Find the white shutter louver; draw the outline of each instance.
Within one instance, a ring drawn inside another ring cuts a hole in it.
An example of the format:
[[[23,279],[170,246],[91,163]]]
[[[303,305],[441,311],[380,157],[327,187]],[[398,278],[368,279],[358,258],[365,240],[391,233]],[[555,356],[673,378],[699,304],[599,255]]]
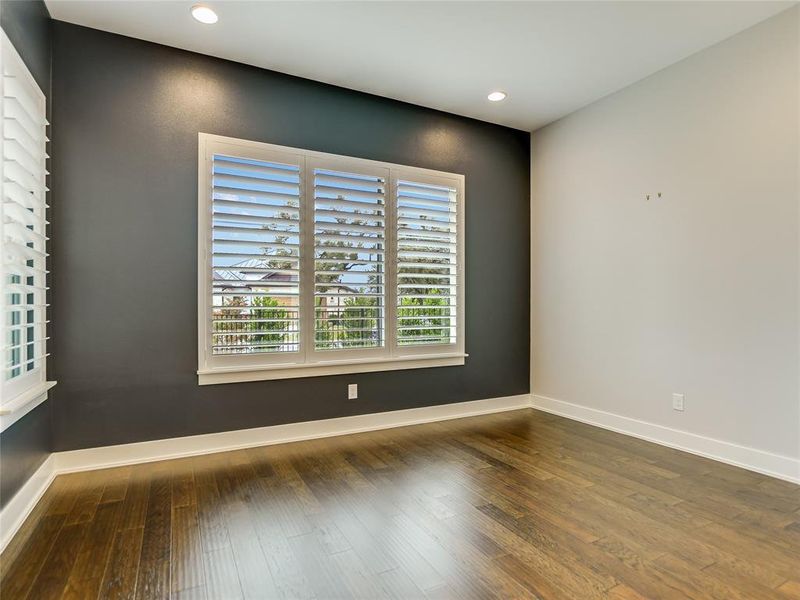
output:
[[[457,218],[457,190],[453,187],[432,185],[399,179],[396,183],[397,261],[397,341],[399,346],[456,344],[458,283]]]
[[[314,172],[314,332],[315,350],[335,350],[383,347],[385,343],[385,267],[386,261],[385,218],[385,177],[344,172],[316,168]]]
[[[46,310],[47,306],[46,235],[46,142],[46,99],[7,39],[3,35],[2,78],[2,203],[0,207],[0,236],[2,244],[3,326],[3,400],[7,401],[44,381],[43,369],[46,352]]]
[[[212,354],[237,354],[298,352],[300,348],[299,316],[301,175],[299,165],[284,164],[215,154],[212,161],[212,227],[211,277],[212,291],[211,320]]]

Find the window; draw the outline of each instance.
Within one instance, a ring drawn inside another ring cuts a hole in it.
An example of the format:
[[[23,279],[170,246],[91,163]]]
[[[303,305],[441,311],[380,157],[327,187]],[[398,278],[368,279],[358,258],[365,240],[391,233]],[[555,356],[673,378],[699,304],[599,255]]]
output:
[[[204,134],[199,135],[198,331],[199,383],[205,384],[464,364],[463,239],[464,176]]]
[[[458,220],[457,188],[445,182],[441,185],[421,183],[412,177],[401,179],[396,182],[397,240],[397,332],[398,344],[406,346],[443,345],[455,344],[457,337],[458,295]]]
[[[46,398],[47,390],[55,383],[46,381],[46,309],[47,305],[46,236],[46,120],[46,99],[7,37],[2,32],[2,72],[0,102],[2,117],[2,169],[0,217],[0,239],[2,243],[2,282],[3,312],[2,327],[3,349],[2,374],[0,378],[0,412],[3,429]]]
[[[374,174],[353,173],[314,168],[314,247],[313,251],[314,271],[314,351],[335,351],[385,347],[386,212],[385,189],[389,172]]]
[[[299,349],[300,197],[299,165],[283,164],[267,160],[251,160],[216,154],[212,159],[212,246],[211,281],[212,296],[211,321],[211,353],[216,356],[250,354],[296,353]]]

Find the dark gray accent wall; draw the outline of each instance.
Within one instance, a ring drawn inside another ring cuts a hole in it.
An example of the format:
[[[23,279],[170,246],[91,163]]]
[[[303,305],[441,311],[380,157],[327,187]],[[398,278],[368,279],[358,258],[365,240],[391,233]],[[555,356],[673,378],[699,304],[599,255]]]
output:
[[[20,419],[0,435],[0,509],[4,506],[46,459],[51,450],[51,412],[52,398],[55,391],[51,390],[50,399]],[[0,26],[7,35],[50,102],[50,22],[49,14],[42,0],[4,1],[0,4]]]
[[[39,405],[17,421],[0,435],[0,508],[4,507],[7,503],[28,480],[50,454],[52,438],[51,417],[52,398]]]
[[[526,393],[529,388],[529,134],[424,108],[65,23],[54,22],[54,185],[59,204],[54,235],[55,345],[60,379],[55,414],[55,449],[64,450],[360,414]],[[466,344],[469,355],[466,366],[209,386],[197,385],[197,231],[197,132],[204,132],[465,174],[466,178]],[[346,383],[359,383],[359,400],[347,401]]]
[[[41,88],[49,98],[50,78],[50,54],[51,44],[50,17],[43,0],[11,0],[2,2],[0,6],[0,25],[10,40]]]

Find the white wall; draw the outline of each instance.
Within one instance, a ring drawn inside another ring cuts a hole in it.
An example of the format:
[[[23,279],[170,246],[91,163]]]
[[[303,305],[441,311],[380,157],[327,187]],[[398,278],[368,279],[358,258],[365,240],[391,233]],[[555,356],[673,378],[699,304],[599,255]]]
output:
[[[798,93],[798,11],[796,7],[543,128],[532,135],[532,390],[534,394],[788,457],[800,457],[798,261],[798,148],[800,99]],[[671,393],[686,393],[686,409],[682,414],[671,409]]]

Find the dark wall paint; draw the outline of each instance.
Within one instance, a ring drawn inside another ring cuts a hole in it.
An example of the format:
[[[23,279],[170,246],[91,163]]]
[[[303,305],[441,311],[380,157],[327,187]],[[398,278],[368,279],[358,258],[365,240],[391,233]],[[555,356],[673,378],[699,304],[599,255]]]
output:
[[[0,25],[24,61],[39,85],[49,98],[50,78],[50,17],[43,0],[12,0],[2,2],[0,9]]]
[[[51,424],[50,411],[52,400],[47,400],[12,425],[0,437],[0,452],[2,456],[0,463],[2,474],[0,478],[0,506],[4,506],[39,467],[50,453],[51,441]]]
[[[44,461],[49,453],[51,446],[51,406],[55,390],[51,390],[50,399],[23,417],[0,435],[0,507],[4,506]],[[47,9],[41,0],[24,1],[4,1],[0,7],[0,24],[47,97],[49,105],[50,95],[50,47],[51,23]],[[52,379],[52,360],[49,373]]]
[[[411,105],[60,22],[54,22],[54,98],[55,189],[59,204],[54,249],[56,351],[60,381],[55,413],[55,449],[62,450],[326,418],[526,393],[529,385],[529,134]],[[198,131],[460,173],[466,176],[466,342],[469,355],[466,366],[198,387],[196,376],[196,224]],[[359,383],[359,401],[346,400],[346,383]]]

